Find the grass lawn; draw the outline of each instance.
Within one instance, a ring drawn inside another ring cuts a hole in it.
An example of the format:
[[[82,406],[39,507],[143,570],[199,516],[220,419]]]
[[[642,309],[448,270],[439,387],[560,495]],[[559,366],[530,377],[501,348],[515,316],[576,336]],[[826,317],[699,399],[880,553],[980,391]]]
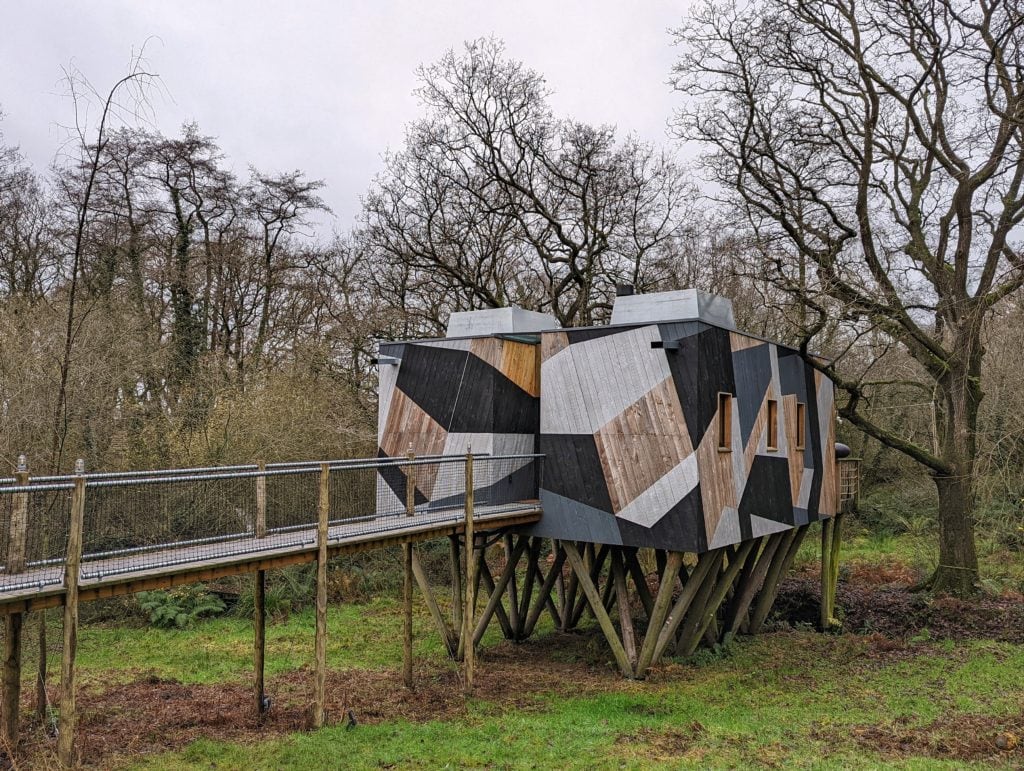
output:
[[[927,632],[905,639],[859,634],[823,635],[806,628],[787,628],[740,640],[725,650],[701,652],[691,661],[669,661],[642,683],[623,681],[595,630],[565,636],[542,624],[537,638],[517,646],[500,640],[495,626],[485,640],[475,698],[462,699],[456,667],[448,662],[424,608],[416,616],[417,689],[411,694],[401,686],[401,613],[394,598],[357,605],[332,605],[329,610],[330,726],[314,733],[300,729],[312,693],[313,615],[308,610],[267,626],[267,691],[276,702],[264,727],[251,720],[252,626],[244,619],[224,617],[178,631],[96,625],[82,626],[78,661],[82,677],[80,742],[87,765],[141,769],[474,768],[908,768],[1021,768],[1024,761],[1024,645],[987,639],[935,639]],[[847,553],[855,566],[912,560],[916,546],[896,539],[879,540],[853,535]],[[47,765],[52,748],[37,730],[27,736],[28,765]],[[359,724],[346,726],[348,708]]]

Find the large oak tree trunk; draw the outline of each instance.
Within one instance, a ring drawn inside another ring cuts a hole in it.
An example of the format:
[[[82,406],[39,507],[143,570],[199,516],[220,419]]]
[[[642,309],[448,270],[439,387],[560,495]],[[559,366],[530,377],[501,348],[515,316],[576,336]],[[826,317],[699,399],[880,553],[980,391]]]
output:
[[[970,480],[961,476],[933,475],[938,492],[939,550],[939,563],[930,581],[930,588],[936,592],[944,592],[961,596],[971,594],[975,589],[979,577],[973,517],[973,495]]]

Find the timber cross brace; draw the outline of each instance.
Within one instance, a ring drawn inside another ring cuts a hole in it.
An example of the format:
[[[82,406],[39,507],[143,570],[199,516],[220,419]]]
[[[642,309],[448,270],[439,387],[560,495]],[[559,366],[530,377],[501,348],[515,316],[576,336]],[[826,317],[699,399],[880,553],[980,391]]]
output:
[[[533,635],[542,616],[547,614],[554,630],[566,633],[577,629],[588,614],[598,625],[620,672],[627,677],[641,680],[665,656],[691,656],[702,642],[712,645],[725,642],[739,634],[755,634],[761,629],[777,596],[779,585],[800,548],[809,526],[805,526],[697,555],[568,541],[551,540],[520,533],[478,535],[473,551],[481,608],[472,607],[473,646],[479,646],[487,629],[496,622],[505,640],[522,641]],[[414,555],[416,581],[439,636],[452,659],[463,659],[466,637],[459,613],[467,612],[461,577],[465,574],[460,555],[465,553],[463,540],[452,537],[452,618],[446,616],[420,563]]]

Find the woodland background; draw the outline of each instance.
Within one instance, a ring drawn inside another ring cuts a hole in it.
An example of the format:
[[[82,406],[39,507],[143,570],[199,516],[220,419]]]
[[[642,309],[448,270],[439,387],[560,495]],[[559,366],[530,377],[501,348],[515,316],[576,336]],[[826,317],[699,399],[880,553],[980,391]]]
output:
[[[80,456],[88,469],[124,469],[373,455],[375,448],[375,340],[442,334],[449,312],[510,304],[554,314],[563,325],[601,324],[608,320],[616,283],[634,284],[641,293],[694,286],[732,298],[740,329],[796,343],[804,311],[766,272],[762,255],[714,200],[715,190],[680,162],[671,139],[658,147],[551,112],[543,76],[508,58],[496,41],[478,41],[420,70],[422,118],[407,127],[405,145],[385,154],[385,170],[369,184],[357,223],[334,231],[316,170],[233,174],[215,139],[193,124],[168,137],[149,129],[144,120],[148,74],[139,66],[107,97],[90,93],[79,73],[68,75],[72,102],[111,107],[104,124],[76,124],[62,153],[48,170],[33,169],[0,135],[0,468],[11,471],[24,453],[32,472],[68,471]],[[1024,549],[1024,388],[1024,297],[1018,291],[986,318],[984,392],[979,421],[975,516],[981,541],[996,548]],[[815,336],[815,348],[855,378],[883,372],[890,387],[873,392],[862,410],[874,421],[926,447],[934,443],[934,414],[926,377],[901,347],[878,329],[851,337],[837,320]],[[934,528],[935,488],[924,468],[845,424],[839,434],[863,458],[862,519],[873,528],[924,533]]]

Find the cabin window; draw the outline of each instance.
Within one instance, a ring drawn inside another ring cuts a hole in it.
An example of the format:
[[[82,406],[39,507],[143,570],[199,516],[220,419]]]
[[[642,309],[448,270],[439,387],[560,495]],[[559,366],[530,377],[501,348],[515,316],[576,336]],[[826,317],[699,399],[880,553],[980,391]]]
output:
[[[778,446],[778,424],[777,420],[778,404],[776,400],[768,399],[767,404],[767,450],[777,450]]]
[[[729,393],[721,392],[718,395],[718,449],[721,451],[729,451],[733,448],[731,446],[732,428],[732,403],[733,395]]]
[[[806,404],[797,402],[796,406],[795,421],[795,436],[796,440],[795,449],[799,450],[803,450],[805,446],[806,410]]]

